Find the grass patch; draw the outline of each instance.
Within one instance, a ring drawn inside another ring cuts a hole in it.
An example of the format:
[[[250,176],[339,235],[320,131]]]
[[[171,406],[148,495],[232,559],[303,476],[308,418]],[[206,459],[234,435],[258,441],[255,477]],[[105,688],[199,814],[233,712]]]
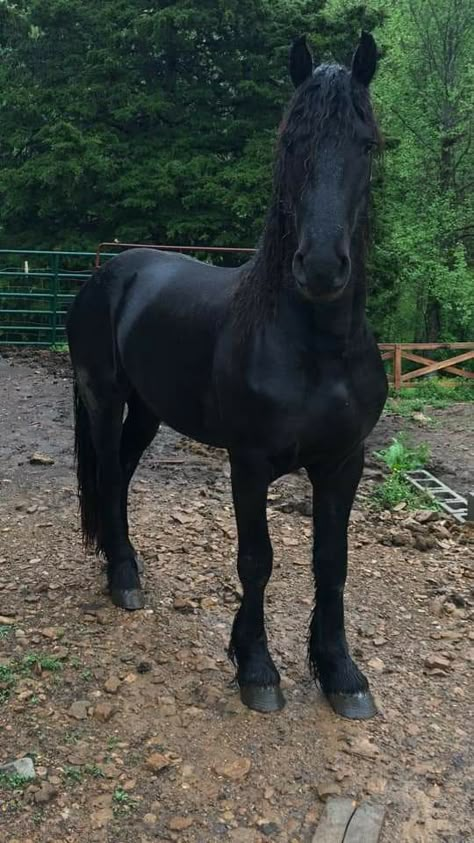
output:
[[[402,434],[398,437],[393,439],[391,446],[375,454],[386,465],[390,472],[383,482],[379,484],[372,494],[372,501],[377,509],[393,509],[401,504],[405,504],[406,508],[413,510],[424,509],[439,509],[438,505],[426,495],[414,488],[404,476],[405,472],[423,467],[429,462],[430,456],[429,446],[425,444],[411,446],[407,438]]]
[[[448,407],[454,403],[474,402],[474,384],[463,382],[459,379],[455,381],[445,378],[421,379],[416,386],[396,391],[391,387],[385,409],[386,413],[398,415],[404,417],[410,417],[416,412],[424,412],[428,407],[442,409]]]
[[[17,773],[13,773],[9,774],[0,773],[0,788],[4,789],[17,790],[21,789],[27,785],[31,783],[32,779],[28,777],[23,776]]]
[[[7,638],[9,634],[13,631],[13,625],[0,625],[0,640],[3,640]]]
[[[131,797],[122,787],[116,787],[113,793],[113,811],[115,815],[122,815],[131,812],[136,806],[138,804],[136,800]]]
[[[53,656],[32,653],[26,655],[21,659],[13,660],[6,665],[0,665],[0,704],[4,704],[8,700],[12,690],[19,679],[30,675],[39,669],[41,671],[57,672],[61,670],[63,666],[61,660]],[[30,702],[37,703],[39,699],[32,697]]]

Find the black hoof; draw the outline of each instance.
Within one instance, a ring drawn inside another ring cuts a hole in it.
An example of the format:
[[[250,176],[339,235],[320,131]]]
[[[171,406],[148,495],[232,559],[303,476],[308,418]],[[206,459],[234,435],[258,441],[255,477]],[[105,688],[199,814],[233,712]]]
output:
[[[251,709],[263,713],[268,713],[281,710],[284,708],[286,702],[283,693],[278,685],[267,686],[251,685],[245,685],[240,687],[240,695],[242,703]]]
[[[143,609],[145,605],[145,601],[143,591],[137,588],[132,589],[116,589],[111,591],[111,598],[113,603],[119,607],[131,611]]]
[[[349,719],[364,720],[374,717],[378,712],[374,700],[370,691],[351,694],[347,693],[329,693],[326,695],[329,702],[336,714]]]

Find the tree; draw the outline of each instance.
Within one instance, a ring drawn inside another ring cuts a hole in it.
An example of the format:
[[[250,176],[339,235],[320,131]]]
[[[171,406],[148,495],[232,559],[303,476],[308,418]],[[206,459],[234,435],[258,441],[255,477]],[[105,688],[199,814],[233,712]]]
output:
[[[116,238],[132,241],[255,245],[269,194],[274,136],[289,89],[286,68],[289,42],[298,34],[309,31],[319,56],[345,58],[356,40],[364,10],[358,8],[329,22],[324,17],[324,0],[199,0],[165,0],[152,4],[137,0],[21,0],[0,3],[0,238],[6,246],[91,248],[100,240]]]
[[[398,0],[383,3],[387,16],[380,37],[385,53],[375,91],[381,121],[387,139],[384,166],[378,177],[375,200],[376,212],[375,250],[372,268],[373,281],[372,312],[380,334],[387,340],[471,340],[474,331],[473,214],[472,174],[474,170],[473,124],[473,66],[474,30],[471,2],[465,0]]]

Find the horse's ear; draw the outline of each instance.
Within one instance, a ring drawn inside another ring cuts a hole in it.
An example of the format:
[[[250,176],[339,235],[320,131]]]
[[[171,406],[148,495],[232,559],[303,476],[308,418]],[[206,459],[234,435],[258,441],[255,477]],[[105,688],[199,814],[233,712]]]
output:
[[[290,52],[290,58],[289,63],[290,75],[295,88],[297,88],[312,75],[313,69],[313,58],[311,52],[308,47],[305,36],[301,36],[293,42]]]
[[[377,47],[374,38],[370,33],[363,31],[360,37],[360,41],[352,60],[352,77],[365,86],[369,85],[375,73],[377,64]]]

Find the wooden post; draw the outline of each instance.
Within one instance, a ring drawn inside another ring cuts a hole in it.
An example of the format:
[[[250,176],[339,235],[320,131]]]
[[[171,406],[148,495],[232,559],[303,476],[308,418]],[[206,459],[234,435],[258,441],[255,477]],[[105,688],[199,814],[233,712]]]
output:
[[[394,387],[396,391],[400,390],[401,386],[402,364],[402,348],[400,343],[396,343],[394,347]]]

